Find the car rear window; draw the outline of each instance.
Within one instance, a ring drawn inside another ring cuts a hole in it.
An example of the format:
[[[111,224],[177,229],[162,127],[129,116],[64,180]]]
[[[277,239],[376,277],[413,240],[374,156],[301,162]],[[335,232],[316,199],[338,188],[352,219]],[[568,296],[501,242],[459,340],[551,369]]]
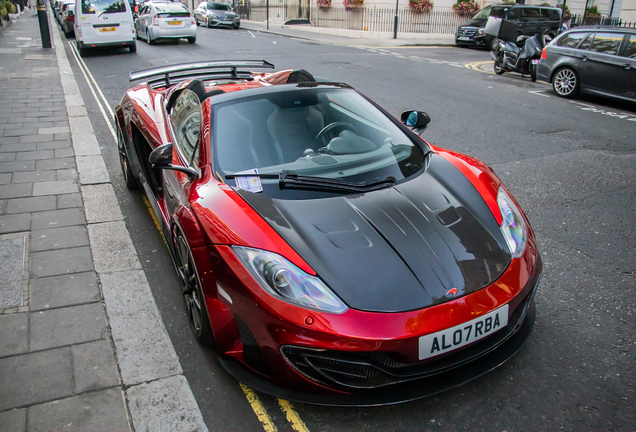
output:
[[[636,58],[636,35],[631,35],[627,45],[625,56],[631,58]]]
[[[579,43],[588,33],[577,32],[575,33],[570,33],[560,38],[556,45],[570,48],[575,48]]]
[[[589,51],[608,54],[617,55],[623,38],[623,34],[613,33],[596,33],[589,49]]]
[[[82,0],[82,14],[90,14],[115,13],[126,12],[125,2],[117,0]]]

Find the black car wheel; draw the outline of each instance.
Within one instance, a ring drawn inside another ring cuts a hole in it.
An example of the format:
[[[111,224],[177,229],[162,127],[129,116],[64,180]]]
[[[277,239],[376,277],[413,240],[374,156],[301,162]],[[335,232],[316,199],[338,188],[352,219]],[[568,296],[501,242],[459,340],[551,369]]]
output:
[[[501,67],[499,62],[495,61],[494,64],[494,71],[497,75],[501,75],[505,73],[505,70]]]
[[[190,326],[197,340],[202,343],[208,345],[213,344],[214,339],[204,301],[204,297],[202,291],[194,262],[187,242],[181,233],[175,233],[174,240],[176,264],[179,278],[182,285],[182,291],[188,315]]]
[[[209,21],[209,17],[206,17],[206,28],[210,28],[211,27]]]
[[[240,28],[240,24],[233,24],[233,28],[235,29],[239,29]]]
[[[537,78],[537,65],[533,64],[530,65],[531,71],[531,80],[532,82],[536,82]]]
[[[553,88],[559,97],[570,98],[574,97],[578,94],[580,86],[580,82],[577,74],[571,67],[563,67],[556,72],[553,78]]]
[[[129,46],[130,53],[136,53],[137,50],[136,43],[133,43],[133,44]]]
[[[196,37],[189,37],[188,39],[187,37],[188,43],[193,44],[196,42]]]
[[[118,137],[118,150],[120,162],[121,167],[125,185],[128,189],[133,190],[138,188],[139,184],[137,180],[134,176],[130,167],[127,155],[125,151],[123,137],[122,132],[118,129],[117,133]]]

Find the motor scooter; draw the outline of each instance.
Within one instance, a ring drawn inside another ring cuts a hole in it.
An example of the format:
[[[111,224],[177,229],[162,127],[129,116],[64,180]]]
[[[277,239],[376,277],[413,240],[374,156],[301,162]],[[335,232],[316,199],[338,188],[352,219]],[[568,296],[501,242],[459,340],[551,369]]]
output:
[[[515,72],[523,75],[530,75],[532,82],[536,81],[536,68],[543,49],[545,45],[545,35],[539,33],[530,37],[523,34],[518,37],[516,41],[512,41],[500,39],[498,44],[492,52],[491,50],[491,56],[494,61],[494,70],[496,74],[501,75],[507,72]]]

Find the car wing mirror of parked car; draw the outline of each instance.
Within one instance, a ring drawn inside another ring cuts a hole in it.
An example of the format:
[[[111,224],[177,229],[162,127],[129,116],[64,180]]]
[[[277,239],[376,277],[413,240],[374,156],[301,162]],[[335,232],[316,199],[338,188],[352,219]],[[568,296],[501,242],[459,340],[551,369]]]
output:
[[[198,175],[198,171],[189,166],[187,167],[172,164],[172,155],[173,143],[168,143],[154,149],[149,156],[149,161],[152,168],[179,171],[187,174],[188,178],[191,180],[195,179]]]
[[[430,116],[426,112],[413,110],[402,112],[401,117],[401,122],[405,125],[411,128],[415,133],[420,134],[426,129],[431,120]]]

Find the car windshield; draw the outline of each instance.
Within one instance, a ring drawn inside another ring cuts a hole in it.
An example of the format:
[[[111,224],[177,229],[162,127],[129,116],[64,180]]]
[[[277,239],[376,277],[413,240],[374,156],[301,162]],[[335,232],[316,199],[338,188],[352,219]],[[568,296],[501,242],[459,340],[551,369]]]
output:
[[[493,7],[489,6],[481,10],[475,15],[474,14],[473,19],[486,19],[489,17]]]
[[[115,0],[82,0],[82,14],[96,14],[115,13],[126,12],[125,4],[123,1]]]
[[[214,106],[212,117],[213,130],[212,141],[217,173],[224,179],[236,173],[255,172],[262,175],[273,174],[274,179],[262,178],[264,188],[267,184],[279,186],[275,175],[285,171],[290,171],[298,175],[340,180],[357,184],[368,184],[392,177],[397,182],[420,171],[424,165],[424,143],[418,145],[399,127],[372,104],[354,90],[330,86],[313,87],[299,86],[293,89],[222,103]]]
[[[230,6],[225,4],[219,3],[207,3],[207,8],[210,10],[216,10],[229,11],[231,10]]]

